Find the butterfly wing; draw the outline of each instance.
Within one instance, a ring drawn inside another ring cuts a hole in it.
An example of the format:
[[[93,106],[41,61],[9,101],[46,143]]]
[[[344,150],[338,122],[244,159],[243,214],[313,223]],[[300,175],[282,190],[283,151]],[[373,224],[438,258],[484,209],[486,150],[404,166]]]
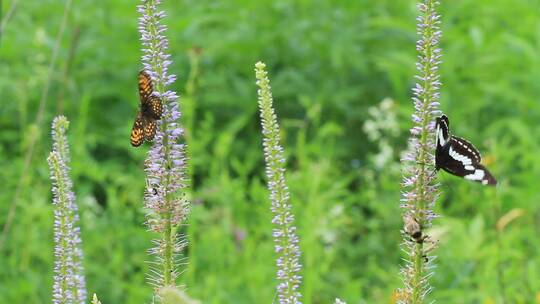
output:
[[[496,179],[495,179],[489,171],[483,165],[479,164],[475,164],[474,166],[473,164],[474,170],[474,171],[470,170],[473,172],[464,176],[464,178],[470,180],[479,182],[483,184],[484,185],[496,185],[497,183]]]
[[[137,147],[141,145],[144,141],[145,137],[144,130],[144,120],[142,115],[140,111],[137,115],[136,119],[132,128],[130,139],[131,143],[132,146]]]
[[[152,80],[149,74],[145,70],[141,70],[139,73],[138,78],[138,83],[141,105],[144,101],[149,99],[153,92],[153,87]]]
[[[437,146],[443,147],[444,146],[448,143],[451,138],[451,136],[449,128],[449,121],[447,116],[446,115],[442,115],[436,119],[436,131],[437,139],[436,137]]]
[[[448,173],[487,185],[496,185],[497,182],[488,170],[480,163],[482,159],[479,151],[475,148],[473,144],[462,138],[451,135],[449,128],[449,121],[447,115],[442,115],[436,119],[436,149],[435,153],[436,169],[442,169]]]
[[[462,177],[469,180],[479,182],[485,185],[496,185],[497,183],[496,179],[492,175],[484,166],[480,164],[470,165],[463,166],[462,164],[456,161],[449,161],[445,167],[442,167],[443,170],[453,175],[457,176]]]
[[[143,125],[144,139],[148,141],[149,141],[153,140],[156,133],[157,127],[157,122],[154,120],[150,118],[144,118],[144,127]]]
[[[484,166],[480,164],[481,157],[477,149],[469,142],[461,138],[452,136],[442,155],[438,157],[443,160],[441,167],[444,170],[449,173],[463,178],[481,183],[485,185],[494,185],[497,183],[495,179],[491,174]]]
[[[148,114],[154,119],[161,119],[162,115],[163,109],[161,98],[155,95],[151,95],[146,101],[145,107]]]
[[[131,144],[136,147],[140,146],[145,140],[150,141],[154,139],[157,129],[157,124],[156,120],[161,119],[163,108],[161,98],[153,94],[153,87],[152,80],[149,73],[144,70],[140,70],[138,77],[138,83],[141,109],[136,118],[131,134]]]
[[[451,138],[449,127],[449,121],[446,115],[441,116],[436,118],[436,146],[435,157],[436,171],[444,167],[446,160],[446,156],[448,152],[449,143]]]
[[[454,148],[454,150],[461,154],[466,155],[468,155],[471,159],[473,163],[480,163],[482,159],[480,153],[476,147],[474,147],[474,145],[468,141],[462,138],[454,136],[452,136],[451,141],[451,143]]]

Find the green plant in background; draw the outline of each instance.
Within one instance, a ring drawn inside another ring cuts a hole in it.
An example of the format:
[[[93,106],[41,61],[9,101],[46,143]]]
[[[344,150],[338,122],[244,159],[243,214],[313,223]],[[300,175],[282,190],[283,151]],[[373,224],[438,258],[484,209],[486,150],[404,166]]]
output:
[[[142,62],[145,70],[151,74],[154,81],[155,90],[159,95],[163,103],[163,115],[153,144],[145,162],[148,186],[145,193],[145,206],[148,211],[148,227],[153,231],[159,234],[159,239],[155,241],[155,247],[149,251],[156,257],[158,261],[151,263],[152,271],[150,281],[157,289],[159,296],[159,289],[176,286],[176,280],[178,276],[179,256],[186,245],[186,240],[178,234],[177,229],[185,220],[189,212],[189,205],[184,196],[185,180],[185,168],[184,145],[177,143],[183,131],[178,125],[180,115],[176,93],[166,89],[175,81],[176,76],[168,73],[168,66],[172,63],[169,59],[170,55],[166,54],[168,42],[164,34],[166,27],[161,23],[161,19],[165,16],[165,12],[158,10],[159,0],[143,0],[142,4],[138,6],[138,11],[141,15],[139,19],[139,29],[143,46]]]
[[[298,290],[302,280],[299,274],[301,267],[299,260],[301,254],[299,246],[299,240],[294,222],[294,216],[292,212],[292,206],[289,202],[289,191],[284,176],[286,163],[280,141],[280,131],[273,105],[271,89],[264,63],[259,62],[255,64],[256,83],[259,87],[258,98],[263,138],[264,153],[266,165],[266,172],[270,193],[271,209],[274,215],[272,222],[275,227],[272,234],[275,242],[275,250],[278,256],[276,262],[277,268],[277,278],[279,282],[277,289],[280,304],[291,304],[300,303],[301,294]]]
[[[35,149],[41,137],[42,124],[45,118],[45,106],[47,101],[52,80],[51,80],[54,69],[59,53],[63,34],[67,24],[67,20],[70,12],[72,0],[65,1],[62,20],[56,39],[50,62],[47,71],[48,76],[43,86],[37,113],[35,120],[32,125],[32,130],[29,135],[29,139],[28,148],[25,153],[24,166],[17,185],[14,197],[10,203],[10,207],[7,216],[6,222],[4,223],[0,237],[0,250],[1,250],[7,237],[16,212],[20,197],[26,186],[25,182],[28,178],[27,174],[30,170]],[[11,14],[13,14],[17,5],[17,0],[12,4],[6,17],[0,21],[0,37]],[[0,7],[3,5],[0,1]]]
[[[432,275],[433,258],[427,254],[432,250],[433,246],[425,245],[432,240],[426,234],[425,229],[431,227],[432,221],[436,216],[433,210],[434,205],[438,197],[438,187],[434,167],[434,118],[439,112],[439,97],[440,77],[438,73],[438,67],[440,63],[441,51],[437,46],[441,37],[440,26],[440,17],[437,13],[436,9],[439,4],[437,0],[425,0],[418,4],[420,15],[417,19],[417,28],[420,38],[417,43],[416,48],[420,55],[417,65],[418,74],[417,78],[418,82],[413,90],[414,94],[413,100],[415,111],[412,116],[413,124],[411,131],[410,143],[411,149],[404,158],[405,170],[402,184],[403,190],[401,205],[404,210],[404,248],[408,255],[406,262],[401,271],[405,287],[401,290],[399,303],[412,304],[423,303],[426,296],[431,290],[429,279]]]
[[[53,147],[48,159],[52,184],[54,211],[54,224],[55,258],[53,292],[53,303],[57,304],[86,303],[86,291],[83,261],[82,241],[80,234],[78,209],[70,175],[70,164],[69,147],[65,133],[69,124],[68,120],[63,116],[58,116],[52,121],[52,133]]]
[[[193,134],[189,161],[194,173],[189,227],[179,229],[189,233],[189,267],[178,279],[178,284],[188,286],[189,295],[203,300],[205,304],[273,302],[275,273],[271,218],[265,178],[256,95],[253,84],[253,63],[262,58],[271,67],[273,95],[287,160],[287,181],[302,247],[302,303],[332,303],[336,295],[350,303],[390,303],[399,283],[400,239],[399,172],[388,168],[401,167],[397,151],[404,151],[411,124],[410,90],[416,55],[414,45],[416,7],[410,0],[321,1],[179,1],[164,1],[173,72],[180,77],[169,89],[183,92],[191,70],[186,49],[201,47],[194,113],[190,115],[181,96],[182,126]],[[134,2],[77,0],[65,14],[66,0],[37,5],[31,1],[19,1],[3,32],[0,50],[0,90],[2,99],[0,143],[0,222],[5,225],[19,182],[23,181],[13,222],[0,252],[0,303],[50,303],[54,261],[53,224],[47,158],[50,151],[50,136],[34,136],[42,126],[36,124],[44,83],[51,82],[42,121],[51,121],[59,110],[70,118],[71,174],[80,210],[87,285],[104,304],[151,302],[152,288],[144,277],[149,273],[147,249],[156,234],[147,232],[141,199],[145,187],[143,165],[147,148],[133,149],[127,142],[137,101],[136,78],[140,53]],[[455,131],[476,143],[501,183],[496,194],[440,173],[439,179],[443,191],[435,209],[443,214],[427,232],[440,242],[436,272],[430,279],[438,303],[502,303],[502,291],[508,303],[534,303],[540,288],[539,194],[536,182],[540,175],[540,98],[540,45],[538,41],[538,1],[477,0],[473,1],[441,1],[438,11],[444,16],[441,103],[446,114],[462,123],[453,124]],[[395,153],[380,170],[369,157],[384,150],[361,129],[371,117],[369,110],[386,98],[394,100],[399,136],[383,135]],[[519,207],[524,213],[499,231],[494,228],[501,216]],[[48,73],[64,13],[67,22],[54,68]],[[33,147],[35,155],[26,167],[25,154]],[[3,1],[5,15],[15,1]],[[71,69],[62,68],[73,57]]]

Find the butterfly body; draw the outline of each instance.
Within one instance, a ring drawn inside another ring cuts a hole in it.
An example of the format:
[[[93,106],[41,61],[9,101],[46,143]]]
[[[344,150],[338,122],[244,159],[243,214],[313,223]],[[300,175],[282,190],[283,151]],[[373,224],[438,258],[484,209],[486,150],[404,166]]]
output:
[[[478,150],[468,141],[462,138],[450,134],[449,121],[446,115],[436,118],[436,141],[435,162],[436,170],[442,169],[451,174],[470,180],[479,182],[485,185],[496,185],[497,182],[491,174],[481,163],[481,156]]]
[[[140,101],[140,108],[133,126],[130,139],[133,146],[138,147],[145,141],[150,141],[154,138],[157,128],[157,120],[161,119],[162,113],[162,102],[160,98],[154,94],[153,86],[151,77],[145,70],[139,71],[138,82]]]

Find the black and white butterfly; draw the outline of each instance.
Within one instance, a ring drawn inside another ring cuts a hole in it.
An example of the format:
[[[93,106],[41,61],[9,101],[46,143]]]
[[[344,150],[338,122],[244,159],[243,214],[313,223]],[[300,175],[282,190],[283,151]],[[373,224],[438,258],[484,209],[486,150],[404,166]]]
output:
[[[470,180],[480,182],[484,185],[496,185],[497,181],[485,167],[480,164],[481,160],[481,156],[478,150],[468,141],[462,138],[457,137],[450,134],[448,117],[445,115],[436,118],[436,149],[435,153],[436,165],[436,170],[442,169],[451,174]]]

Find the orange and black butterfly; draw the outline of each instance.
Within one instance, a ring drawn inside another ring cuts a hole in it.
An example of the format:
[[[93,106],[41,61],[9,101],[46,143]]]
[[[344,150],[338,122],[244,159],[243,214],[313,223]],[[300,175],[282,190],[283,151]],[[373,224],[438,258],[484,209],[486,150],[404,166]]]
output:
[[[149,74],[145,70],[139,71],[138,79],[138,83],[140,99],[140,108],[133,126],[130,137],[132,146],[137,147],[141,145],[145,141],[152,141],[155,135],[157,127],[157,120],[161,119],[162,113],[162,102],[160,98],[154,94],[152,80]]]

